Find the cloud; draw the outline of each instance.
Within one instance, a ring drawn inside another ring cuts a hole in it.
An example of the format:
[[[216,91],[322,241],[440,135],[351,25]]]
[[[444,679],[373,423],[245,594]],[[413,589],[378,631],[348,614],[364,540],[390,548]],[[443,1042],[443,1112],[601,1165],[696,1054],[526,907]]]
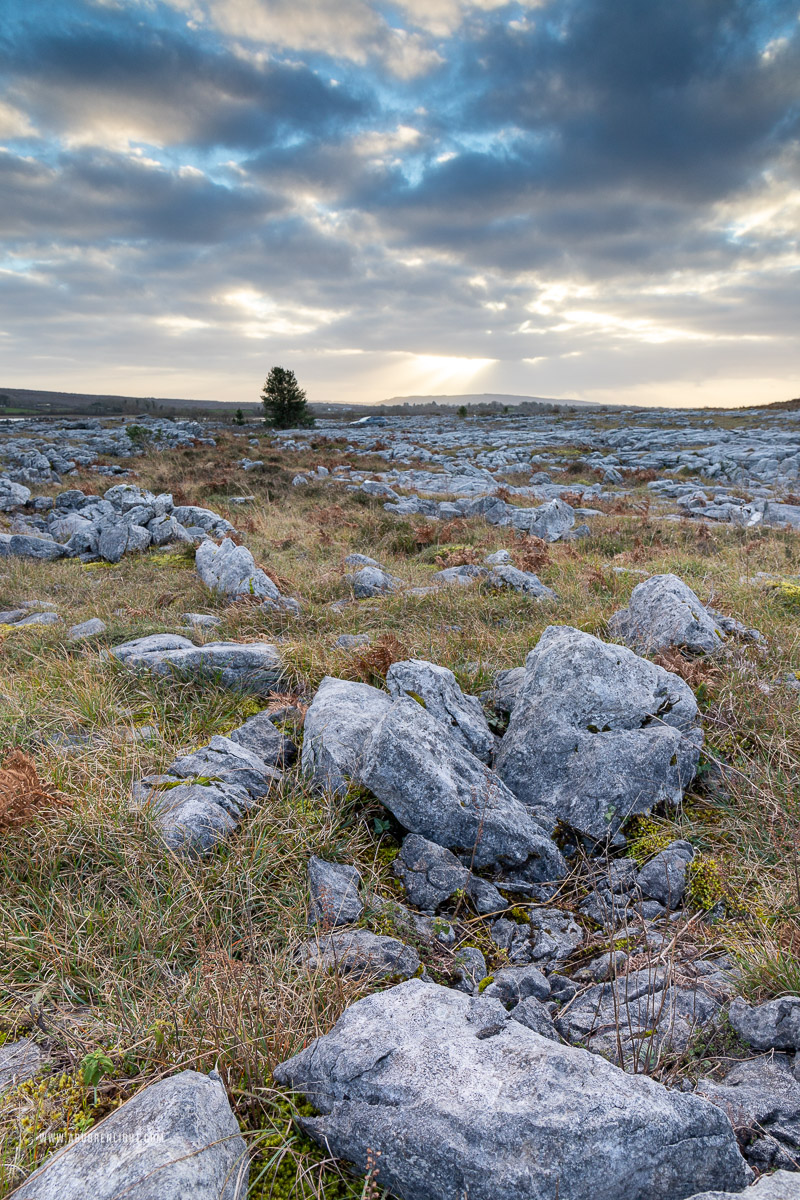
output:
[[[718,379],[722,398],[733,375],[796,395],[796,330],[800,321],[800,24],[795,0],[677,0],[668,5],[629,0],[542,0],[526,4],[494,0],[308,0],[49,0],[45,22],[22,0],[12,0],[0,47],[0,186],[3,190],[0,322],[5,360],[23,385],[33,369],[86,386],[82,372],[117,380],[125,368],[149,390],[244,397],[272,359],[297,363],[325,399],[467,389],[559,395],[665,396],[671,382],[682,397],[699,380],[704,399]]]

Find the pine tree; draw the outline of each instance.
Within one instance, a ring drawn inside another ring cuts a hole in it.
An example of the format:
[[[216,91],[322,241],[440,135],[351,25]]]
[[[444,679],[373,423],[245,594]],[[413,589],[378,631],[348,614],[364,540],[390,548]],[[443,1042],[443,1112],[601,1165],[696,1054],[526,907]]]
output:
[[[293,371],[276,366],[272,368],[266,380],[261,398],[264,409],[266,425],[276,428],[291,428],[314,425],[314,417],[308,410],[305,390],[300,389]]]
[[[243,411],[241,408],[237,408],[234,415],[233,422],[236,426],[241,426],[245,424],[245,420]]]

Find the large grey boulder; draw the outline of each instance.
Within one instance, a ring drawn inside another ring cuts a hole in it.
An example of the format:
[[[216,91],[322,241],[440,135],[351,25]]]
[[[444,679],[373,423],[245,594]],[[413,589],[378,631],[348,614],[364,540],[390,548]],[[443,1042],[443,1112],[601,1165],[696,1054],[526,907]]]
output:
[[[534,883],[559,879],[567,872],[562,854],[493,771],[452,738],[442,724],[409,697],[395,701],[370,734],[363,750],[359,779],[409,831],[466,855],[476,868],[511,868]]]
[[[0,511],[9,511],[18,506],[26,504],[32,494],[29,488],[4,476],[0,476]]]
[[[788,996],[768,1001],[758,1006],[751,1006],[739,998],[732,1002],[729,1011],[731,1024],[740,1039],[759,1051],[778,1050],[800,1051],[800,996]]]
[[[488,762],[494,749],[494,740],[479,700],[462,692],[453,673],[446,668],[425,660],[412,659],[393,663],[387,672],[386,681],[389,692],[395,698],[408,694],[422,701],[427,712],[445,725],[453,738],[482,761]]]
[[[300,962],[309,970],[320,970],[349,975],[362,979],[408,979],[417,973],[421,964],[416,950],[397,939],[386,935],[377,935],[366,929],[355,929],[329,934],[302,944],[299,951]]]
[[[609,623],[610,632],[628,645],[645,652],[652,652],[675,647],[693,654],[712,654],[726,642],[724,632],[693,591],[675,574],[653,575],[636,586],[631,595],[628,606],[613,615]]]
[[[800,1200],[800,1173],[781,1170],[771,1175],[762,1177],[754,1184],[743,1191],[733,1192],[709,1191],[694,1195],[688,1200]]]
[[[306,714],[301,762],[304,772],[312,777],[318,785],[328,790],[343,794],[357,774],[361,753],[371,731],[391,706],[391,700],[385,693],[368,685],[325,676],[322,681]]]
[[[94,1200],[119,1200],[123,1196],[144,1200],[189,1200],[245,1200],[249,1174],[247,1149],[219,1077],[187,1070],[146,1087],[91,1130],[52,1155],[16,1192],[20,1200],[72,1200],[89,1195]]]
[[[574,509],[567,503],[559,498],[555,498],[540,506],[530,509],[511,509],[510,523],[516,528],[526,530],[529,534],[549,542],[556,542],[576,523]]]
[[[598,841],[611,838],[630,815],[649,812],[657,804],[677,805],[695,772],[703,739],[695,697],[684,681],[623,647],[604,643],[598,638],[568,626],[548,627],[526,659],[526,675],[494,765],[498,775],[525,805],[545,805],[576,830]]]
[[[723,1109],[737,1131],[744,1156],[759,1171],[778,1169],[800,1170],[800,1082],[793,1073],[791,1061],[784,1054],[737,1063],[721,1081],[710,1079],[699,1080],[697,1093]]]
[[[402,882],[411,903],[425,912],[433,913],[444,903],[461,891],[470,900],[479,913],[492,913],[505,909],[506,903],[499,891],[491,883],[476,876],[448,849],[413,833],[405,837],[399,855],[394,863],[394,873]]]
[[[645,897],[656,900],[669,909],[677,909],[682,902],[687,885],[687,875],[689,866],[694,856],[694,849],[688,841],[676,840],[648,861],[637,875],[636,884]]]
[[[309,922],[328,928],[353,923],[359,919],[364,909],[359,892],[361,877],[357,869],[348,865],[328,862],[316,856],[311,856],[307,867],[310,893]]]
[[[751,1176],[738,1150],[730,1123],[722,1111],[696,1096],[670,1091],[648,1077],[626,1074],[602,1058],[542,1037],[511,1017],[498,1000],[470,996],[420,980],[412,980],[352,1004],[332,1030],[275,1070],[278,1082],[303,1092],[320,1115],[301,1118],[302,1127],[330,1153],[366,1170],[368,1150],[378,1153],[379,1185],[405,1200],[620,1200],[680,1200],[698,1188],[742,1189]]]
[[[209,679],[233,690],[266,695],[279,688],[283,679],[283,669],[277,648],[272,643],[260,642],[241,643],[231,642],[211,642],[198,647],[189,639],[180,635],[158,634],[135,639],[112,648],[110,653],[125,666],[133,669],[150,671],[157,675],[184,678],[200,677]]]
[[[256,566],[252,553],[244,546],[238,546],[227,536],[218,546],[208,538],[199,544],[195,556],[195,566],[200,579],[209,589],[231,601],[245,597],[254,597],[280,607],[281,595],[277,587],[264,571]]]

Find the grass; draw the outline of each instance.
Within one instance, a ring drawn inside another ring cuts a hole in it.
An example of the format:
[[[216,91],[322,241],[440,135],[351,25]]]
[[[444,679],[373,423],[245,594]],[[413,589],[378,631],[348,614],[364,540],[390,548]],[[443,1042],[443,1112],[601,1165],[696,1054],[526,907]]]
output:
[[[19,749],[32,759],[43,791],[69,800],[1,834],[0,1038],[32,1033],[47,1046],[52,1065],[41,1078],[5,1093],[0,1118],[0,1196],[15,1187],[52,1147],[41,1135],[85,1128],[149,1082],[183,1068],[220,1069],[253,1152],[251,1197],[360,1197],[363,1186],[304,1137],[294,1122],[298,1102],[274,1089],[270,1069],[325,1030],[367,985],[304,972],[294,954],[306,935],[305,866],[311,853],[358,865],[370,888],[388,899],[397,896],[390,863],[398,846],[379,806],[357,790],[342,801],[312,793],[294,768],[225,845],[199,864],[167,855],[144,815],[126,803],[131,782],[250,716],[258,702],[218,688],[131,674],[107,656],[108,645],[152,632],[183,632],[183,612],[213,612],[223,619],[217,630],[189,632],[194,639],[278,639],[297,694],[308,697],[325,673],[380,684],[391,660],[416,655],[451,667],[465,691],[480,692],[501,668],[521,665],[547,624],[570,624],[601,635],[640,577],[613,568],[677,573],[707,601],[767,635],[766,648],[732,643],[714,663],[671,661],[699,696],[706,728],[706,765],[680,813],[657,813],[635,833],[634,850],[645,853],[677,836],[690,838],[702,855],[691,898],[698,913],[723,896],[726,918],[715,925],[695,924],[705,945],[728,948],[742,963],[747,994],[757,1000],[800,989],[800,834],[798,693],[774,681],[800,668],[795,598],[752,581],[759,571],[785,578],[800,573],[800,539],[776,529],[745,530],[660,520],[658,504],[642,484],[631,503],[592,521],[591,539],[548,546],[474,519],[443,522],[396,518],[361,494],[316,484],[292,490],[294,473],[322,464],[331,470],[348,459],[342,447],[321,439],[301,453],[279,453],[262,437],[264,468],[242,475],[233,465],[243,452],[240,440],[222,434],[217,448],[154,452],[135,461],[136,483],[217,509],[243,531],[255,556],[303,606],[300,620],[245,604],[226,607],[202,588],[185,555],[155,550],[107,567],[2,560],[0,604],[47,599],[62,613],[61,625],[0,629],[0,756]],[[558,601],[542,606],[509,592],[454,588],[419,597],[399,593],[333,610],[331,602],[348,597],[343,559],[354,550],[369,554],[410,585],[426,585],[443,563],[478,561],[501,547],[558,593]],[[421,943],[418,949],[435,978],[449,978],[459,944],[478,944],[502,965],[480,922],[463,913],[453,952]],[[103,638],[75,649],[65,629],[95,615],[109,626]],[[366,632],[373,644],[352,654],[336,647],[339,634]],[[77,485],[102,492],[109,481],[83,472]],[[386,464],[378,458],[355,458],[359,470],[381,470]],[[568,882],[559,903],[579,903],[579,890]],[[256,498],[246,506],[231,505],[227,497],[246,491]],[[157,728],[154,739],[136,736],[142,724]],[[67,750],[57,739],[65,733],[77,739]]]

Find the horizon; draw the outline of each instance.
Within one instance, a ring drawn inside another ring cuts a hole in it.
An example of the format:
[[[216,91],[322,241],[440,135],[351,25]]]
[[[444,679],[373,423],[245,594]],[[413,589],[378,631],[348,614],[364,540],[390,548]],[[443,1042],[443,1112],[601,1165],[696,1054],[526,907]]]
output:
[[[402,0],[390,7],[377,0],[311,0],[298,6],[281,0],[51,0],[38,7],[10,0],[0,58],[0,169],[4,182],[0,344],[10,388],[254,404],[271,365],[291,366],[313,404],[382,405],[392,397],[494,394],[642,408],[738,408],[789,400],[800,392],[800,238],[800,17],[796,0],[650,5],[624,0],[610,11],[598,0]]]

